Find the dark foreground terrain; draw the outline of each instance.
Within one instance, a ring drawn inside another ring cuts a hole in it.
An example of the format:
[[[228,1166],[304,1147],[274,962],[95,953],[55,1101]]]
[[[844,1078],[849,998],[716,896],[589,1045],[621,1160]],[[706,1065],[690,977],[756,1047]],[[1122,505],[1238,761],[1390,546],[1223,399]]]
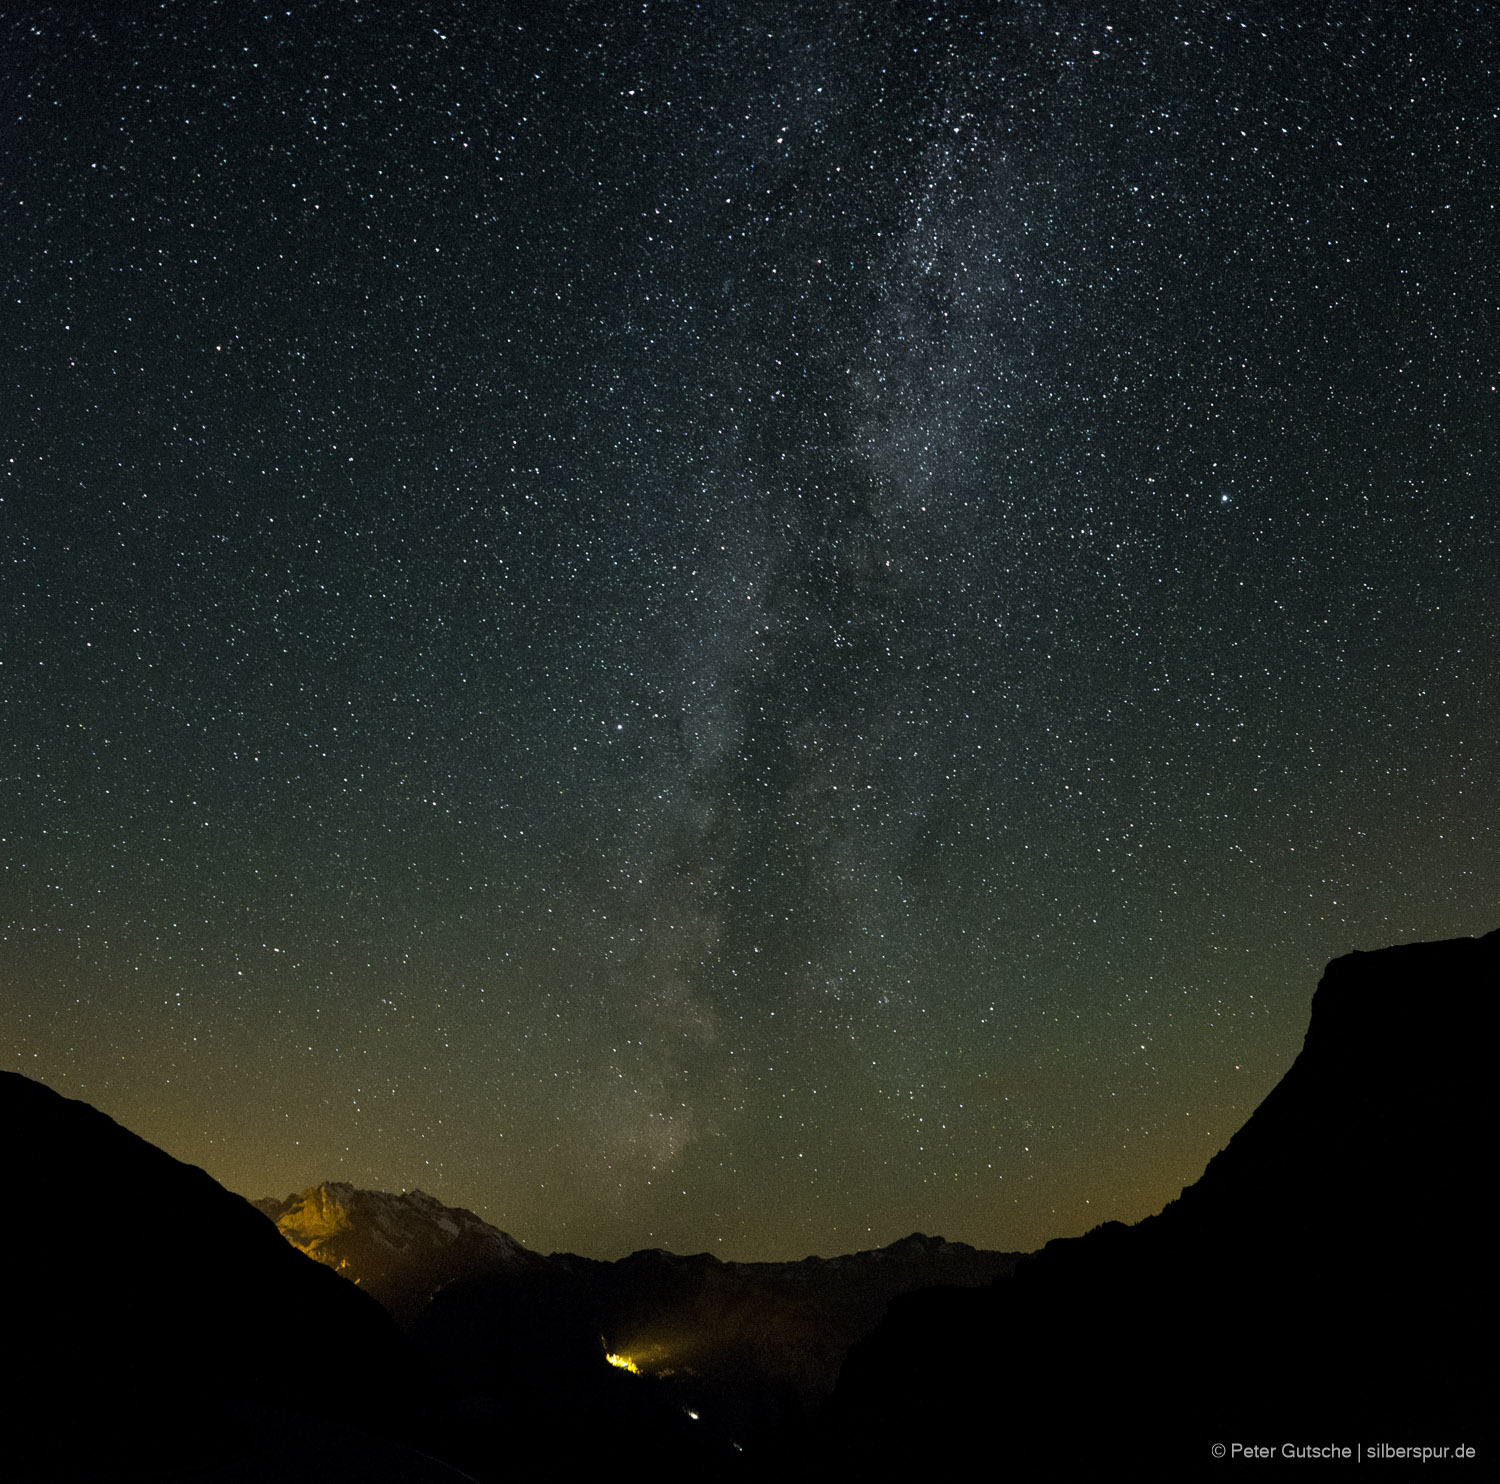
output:
[[[1030,1479],[1113,1472],[1207,1479],[1224,1470],[1339,1467],[1337,1458],[1281,1459],[1281,1448],[1473,1448],[1475,1458],[1354,1460],[1390,1479],[1493,1466],[1487,1417],[1495,1390],[1487,1222],[1481,1220],[1492,1120],[1490,1006],[1500,975],[1500,933],[1336,959],[1318,988],[1304,1051],[1282,1081],[1196,1184],[1158,1215],[1129,1228],[1113,1223],[1020,1260],[917,1236],[878,1252],[797,1264],[732,1264],[646,1252],[612,1265],[531,1253],[473,1217],[430,1200],[321,1187],[259,1210],[90,1109],[16,1074],[0,1074],[0,1121],[9,1158],[3,1238],[9,1373],[0,1479],[222,1483],[290,1477],[306,1465],[322,1482],[576,1476],[588,1469],[664,1478],[968,1476],[978,1456],[988,1477]],[[605,1363],[606,1345],[639,1357],[639,1376]],[[390,1310],[347,1280],[362,1264]],[[177,1212],[172,1243],[147,1213]]]
[[[1410,1446],[1477,1450],[1459,1465],[1493,1468],[1490,1416],[1495,1395],[1491,1219],[1481,1216],[1493,1135],[1493,1006],[1500,979],[1500,931],[1483,937],[1352,954],[1330,964],[1317,990],[1304,1049],[1286,1075],[1196,1183],[1158,1215],[1129,1228],[1112,1222],[1078,1239],[1056,1241],[1020,1264],[1014,1278],[979,1294],[937,1290],[895,1300],[884,1324],[849,1357],[821,1437],[821,1457],[849,1465],[944,1467],[982,1445],[1031,1478],[1077,1461],[1213,1478],[1218,1444],[1229,1454],[1223,1466],[1321,1468],[1327,1455],[1286,1459],[1283,1444],[1358,1452]],[[1413,1478],[1438,1465],[1384,1454],[1388,1477]]]

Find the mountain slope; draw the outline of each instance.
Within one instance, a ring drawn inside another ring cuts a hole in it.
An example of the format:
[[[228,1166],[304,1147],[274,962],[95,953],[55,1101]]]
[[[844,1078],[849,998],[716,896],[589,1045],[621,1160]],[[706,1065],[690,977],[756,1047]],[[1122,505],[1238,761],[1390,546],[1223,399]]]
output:
[[[1069,1459],[1147,1456],[1166,1473],[1210,1467],[1214,1441],[1419,1442],[1451,1445],[1473,1435],[1493,1393],[1488,1236],[1477,1218],[1493,1116],[1490,1020],[1500,969],[1500,932],[1483,938],[1398,947],[1334,960],[1317,990],[1304,1049],[1291,1069],[1195,1184],[1160,1214],[1128,1228],[1112,1222],[1078,1239],[1054,1242],[1019,1266],[1013,1282],[979,1295],[940,1291],[896,1301],[886,1321],[846,1364],[824,1450],[842,1462],[957,1459],[981,1443],[974,1418],[1005,1416],[1007,1459],[1039,1467],[1064,1438]]]
[[[363,1287],[404,1326],[413,1322],[441,1286],[456,1279],[491,1274],[521,1274],[533,1270],[545,1260],[466,1209],[449,1207],[420,1190],[396,1194],[359,1190],[346,1183],[326,1183],[278,1200],[267,1198],[253,1203],[294,1247]]]
[[[407,1433],[427,1393],[421,1373],[388,1316],[371,1300],[289,1247],[259,1213],[197,1168],[182,1164],[96,1111],[17,1074],[0,1073],[0,1119],[7,1155],[0,1228],[5,1351],[12,1360],[0,1473],[7,1478],[187,1478],[212,1465],[226,1482],[256,1473],[257,1436],[337,1439],[330,1478],[383,1478],[372,1458],[401,1453],[394,1443],[373,1445],[368,1433]],[[409,1477],[445,1477],[436,1464],[428,1474],[403,1453]],[[164,1242],[158,1216],[171,1211],[175,1240]]]
[[[421,1351],[452,1386],[502,1396],[548,1377],[552,1392],[587,1385],[605,1345],[654,1378],[725,1436],[741,1440],[780,1431],[826,1403],[850,1347],[875,1327],[893,1296],[936,1284],[984,1285],[1013,1269],[1019,1255],[994,1253],[915,1234],[880,1250],[782,1263],[725,1263],[706,1253],[687,1257],[652,1249],[609,1263],[562,1253],[543,1258],[466,1210],[446,1206],[423,1192],[388,1194],[331,1182],[280,1200],[255,1202],[293,1245],[377,1297],[414,1336]]]

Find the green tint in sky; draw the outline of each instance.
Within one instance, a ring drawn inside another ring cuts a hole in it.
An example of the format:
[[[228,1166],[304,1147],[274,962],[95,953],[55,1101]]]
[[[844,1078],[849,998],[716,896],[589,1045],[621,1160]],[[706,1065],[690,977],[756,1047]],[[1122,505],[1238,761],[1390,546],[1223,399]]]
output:
[[[916,1229],[1009,1249],[1155,1210],[1196,1175],[1291,1063],[1322,963],[1352,949],[1491,930],[1500,906],[1494,223],[1495,30],[1473,5],[1051,6],[301,4],[259,10],[173,1],[154,8],[41,6],[0,35],[0,318],[0,1048],[9,1066],[83,1098],[250,1197],[337,1179],[468,1205],[533,1247],[614,1256],[645,1245],[760,1259],[868,1248]]]

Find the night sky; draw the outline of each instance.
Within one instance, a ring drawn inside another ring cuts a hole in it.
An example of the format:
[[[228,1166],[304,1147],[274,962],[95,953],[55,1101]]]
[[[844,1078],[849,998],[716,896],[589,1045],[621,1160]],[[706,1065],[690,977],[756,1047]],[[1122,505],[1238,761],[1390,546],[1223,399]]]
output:
[[[254,1198],[335,1179],[467,1205],[531,1246],[613,1257],[645,1245],[755,1259],[856,1250],[920,1229],[1007,1250],[1157,1210],[1228,1140],[1297,1054],[1320,967],[1338,953],[1500,926],[1500,333],[1496,321],[1500,29],[1488,4],[802,3],[66,3],[12,6],[0,32],[0,1048],[5,1066],[48,1081]]]

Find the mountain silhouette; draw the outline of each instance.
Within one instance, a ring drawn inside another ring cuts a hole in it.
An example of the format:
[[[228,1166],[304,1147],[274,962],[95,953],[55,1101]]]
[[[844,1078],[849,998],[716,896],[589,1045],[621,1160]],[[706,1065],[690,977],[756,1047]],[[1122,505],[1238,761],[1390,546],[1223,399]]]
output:
[[[648,1250],[615,1263],[532,1253],[476,1216],[417,1192],[392,1197],[331,1184],[256,1208],[93,1110],[14,1073],[0,1073],[0,1119],[11,1155],[0,1238],[9,1383],[0,1479],[244,1484],[310,1469],[326,1484],[419,1484],[645,1470],[658,1480],[965,1476],[976,1468],[1023,1479],[1140,1473],[1158,1479],[1318,1465],[1280,1450],[1443,1448],[1463,1467],[1492,1454],[1486,1423],[1495,1389],[1487,1222],[1482,1216],[1493,1106],[1489,1023],[1500,960],[1499,933],[1346,956],[1327,966],[1298,1060],[1197,1182],[1159,1214],[1129,1227],[1114,1222],[1021,1259],[917,1235],[873,1252],[796,1263],[742,1264]],[[406,1335],[368,1293],[366,1282],[403,1315]],[[606,1364],[606,1347],[636,1362],[638,1376]]]
[[[283,1452],[312,1449],[326,1460],[319,1477],[341,1481],[452,1480],[459,1476],[404,1446],[419,1434],[431,1393],[414,1355],[380,1305],[288,1245],[258,1211],[196,1168],[177,1161],[92,1108],[17,1074],[0,1072],[0,1122],[8,1155],[0,1259],[5,1284],[3,1348],[7,1360],[6,1429],[0,1444],[0,1477],[8,1480],[187,1480],[209,1475],[218,1484],[273,1478]],[[166,1239],[156,1217],[171,1211],[174,1236]]]
[[[895,1300],[886,1319],[846,1362],[827,1426],[809,1447],[822,1466],[944,1469],[983,1447],[1028,1478],[1059,1470],[1140,1466],[1156,1477],[1213,1477],[1214,1469],[1274,1465],[1284,1446],[1474,1446],[1495,1397],[1488,1219],[1480,1220],[1493,1110],[1491,1014],[1500,964],[1500,931],[1486,936],[1352,954],[1330,963],[1317,990],[1304,1047],[1293,1066],[1198,1181],[1159,1214],[1129,1227],[1111,1222],[1079,1238],[1055,1241],[1019,1264],[1014,1277],[980,1293],[940,1289]],[[1271,1459],[1245,1456],[1255,1443],[1272,1449]]]
[[[285,1198],[254,1201],[290,1243],[376,1297],[409,1333],[436,1373],[460,1394],[476,1390],[496,1400],[525,1391],[533,1416],[577,1386],[593,1386],[603,1351],[616,1352],[719,1437],[744,1442],[779,1434],[826,1405],[849,1347],[875,1327],[893,1296],[937,1284],[981,1286],[1012,1270],[1020,1254],[1000,1254],[915,1233],[882,1249],[781,1263],[724,1262],[707,1253],[685,1256],[652,1249],[610,1263],[560,1252],[543,1257],[465,1209],[449,1207],[420,1190],[393,1195],[328,1182]]]

